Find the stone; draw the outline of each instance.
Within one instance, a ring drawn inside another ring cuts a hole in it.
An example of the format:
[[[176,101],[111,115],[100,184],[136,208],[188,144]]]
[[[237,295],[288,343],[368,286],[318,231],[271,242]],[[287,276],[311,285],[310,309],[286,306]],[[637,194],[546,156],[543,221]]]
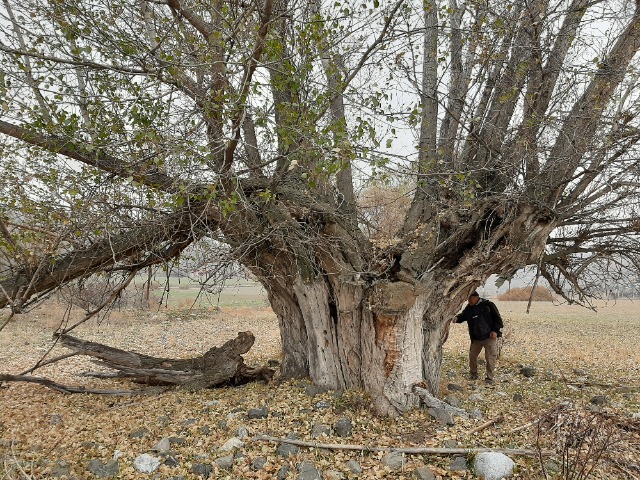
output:
[[[336,435],[340,437],[349,437],[352,433],[352,424],[351,420],[347,417],[341,417],[334,425],[334,430]]]
[[[161,453],[168,453],[171,449],[171,443],[169,439],[170,438],[163,438],[154,445],[150,450],[155,451]]]
[[[164,462],[163,460],[164,465],[169,466],[167,467],[174,468],[180,466],[180,464],[178,460],[173,456],[169,455],[170,456],[165,457]]]
[[[528,366],[523,366],[520,370],[520,374],[528,378],[532,377],[534,376],[536,372],[534,367]]]
[[[292,455],[294,455],[300,452],[300,448],[297,446],[289,444],[284,444],[284,443],[279,445],[276,449],[276,455],[283,457],[288,457]]]
[[[87,470],[99,478],[107,478],[114,477],[118,475],[119,469],[119,464],[118,460],[112,460],[104,464],[100,460],[96,459],[92,459],[87,466]]]
[[[318,401],[314,406],[315,409],[318,410],[327,409],[331,408],[331,404],[329,402],[323,401]]]
[[[199,428],[200,435],[209,436],[211,433],[211,429],[208,425],[204,425]]]
[[[406,462],[405,456],[401,453],[395,452],[391,452],[385,455],[384,455],[381,461],[383,465],[389,468],[394,471],[397,471],[402,469]]]
[[[146,436],[149,432],[148,428],[142,427],[130,433],[129,436],[131,438],[142,438]]]
[[[520,393],[515,393],[513,396],[513,400],[516,402],[523,402],[524,400],[524,396]]]
[[[217,425],[221,430],[226,431],[228,430],[228,424],[226,420],[220,420]]]
[[[59,478],[65,476],[70,476],[70,469],[68,463],[65,461],[58,461],[53,466],[49,475],[54,478]]]
[[[327,392],[328,388],[315,385],[309,385],[305,387],[305,393],[312,398],[316,396]]]
[[[299,474],[297,478],[299,480],[322,480],[322,476],[319,470],[315,466],[313,462],[309,461],[304,461],[299,465],[298,470]]]
[[[446,439],[444,442],[444,446],[447,448],[456,448],[458,447],[458,443],[456,440],[452,439]]]
[[[473,462],[473,468],[476,475],[485,480],[498,480],[512,476],[515,464],[511,458],[504,454],[499,452],[483,452],[476,455]]]
[[[473,408],[475,409],[471,410],[469,414],[471,418],[476,420],[480,420],[483,418],[483,414],[481,410],[478,408]]]
[[[196,418],[190,418],[185,420],[184,419],[182,426],[184,427],[188,427],[192,425],[197,423],[200,420]]]
[[[256,457],[251,463],[251,468],[256,471],[259,470],[263,469],[267,462],[267,459],[263,457]]]
[[[283,465],[278,471],[276,475],[276,480],[285,480],[290,469],[290,465]]]
[[[253,409],[248,410],[247,415],[249,419],[264,419],[268,417],[269,410],[267,406],[259,408]]]
[[[415,477],[420,480],[436,480],[436,478],[432,471],[427,467],[425,466],[421,466],[423,467],[418,467],[415,471]]]
[[[455,421],[452,416],[451,412],[441,408],[429,408],[427,411],[432,417],[441,423],[445,425],[454,425]]]
[[[454,471],[464,471],[468,470],[467,460],[466,457],[462,456],[457,456],[452,459],[452,460],[450,464],[450,469]]]
[[[461,386],[453,383],[449,383],[446,388],[450,391],[463,391],[464,389],[465,388]]]
[[[157,470],[161,463],[159,459],[155,457],[148,454],[142,454],[134,459],[134,467],[138,472],[147,474],[155,472]]]
[[[223,444],[219,449],[221,451],[230,451],[241,448],[244,446],[244,442],[238,438],[236,437],[232,437]]]
[[[351,459],[346,462],[346,466],[349,470],[350,471],[355,474],[358,475],[362,473],[362,469],[360,465],[356,460],[352,459]]]
[[[314,439],[318,438],[323,435],[330,436],[332,431],[331,427],[329,425],[321,424],[317,424],[312,427],[311,437]]]
[[[249,436],[249,432],[248,428],[244,426],[239,426],[235,433],[235,434],[237,438],[242,439],[246,438]]]
[[[583,377],[588,375],[588,371],[586,369],[578,368],[574,368],[573,371],[574,374],[578,376]]]
[[[55,414],[51,415],[49,423],[50,423],[50,425],[56,426],[62,424],[63,420],[62,416],[59,414]]]
[[[590,399],[590,403],[597,406],[601,406],[605,404],[609,401],[608,397],[604,395],[596,395]]]
[[[218,400],[212,400],[204,402],[204,405],[208,407],[214,406],[219,404],[221,402]]]
[[[191,470],[192,473],[206,479],[209,477],[213,469],[212,465],[206,464],[196,463],[192,465]]]
[[[476,403],[480,403],[484,402],[485,399],[484,398],[481,394],[477,394],[477,393],[469,396],[469,401]]]
[[[324,472],[324,476],[325,480],[343,480],[347,477],[341,472],[334,470],[329,470]]]
[[[221,469],[227,470],[231,470],[233,467],[234,458],[233,455],[229,455],[221,457],[220,457],[215,460],[216,465]]]
[[[443,400],[450,405],[454,407],[459,408],[461,407],[461,402],[459,398],[454,395],[450,394],[444,397]]]

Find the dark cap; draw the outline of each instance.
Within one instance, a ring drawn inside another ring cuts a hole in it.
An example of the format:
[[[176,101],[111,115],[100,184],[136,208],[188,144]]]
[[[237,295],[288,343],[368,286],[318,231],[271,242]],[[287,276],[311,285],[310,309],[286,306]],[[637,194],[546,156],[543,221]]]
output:
[[[469,298],[472,297],[478,297],[480,296],[477,291],[473,291],[469,296]]]

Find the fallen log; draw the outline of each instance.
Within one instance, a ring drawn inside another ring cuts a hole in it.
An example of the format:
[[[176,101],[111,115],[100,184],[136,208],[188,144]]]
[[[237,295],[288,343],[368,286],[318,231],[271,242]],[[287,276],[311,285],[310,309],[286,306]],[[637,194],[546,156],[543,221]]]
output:
[[[98,343],[82,340],[64,333],[59,337],[61,345],[72,350],[74,354],[92,356],[97,364],[118,371],[111,377],[124,378],[148,385],[176,385],[189,389],[202,389],[228,383],[233,384],[241,384],[259,380],[269,381],[275,372],[268,368],[251,368],[245,365],[242,355],[252,347],[256,337],[250,332],[239,332],[237,338],[227,341],[222,347],[213,347],[201,356],[187,359],[158,358],[134,352],[122,350]]]
[[[282,443],[311,448],[334,450],[345,450],[373,452],[393,452],[409,454],[453,455],[457,455],[476,454],[486,452],[499,452],[507,455],[520,456],[549,456],[554,453],[550,451],[540,451],[533,449],[484,448],[450,448],[428,447],[387,447],[369,446],[349,444],[335,444],[319,443],[264,435],[260,435],[253,438],[253,441],[263,441],[277,443]]]

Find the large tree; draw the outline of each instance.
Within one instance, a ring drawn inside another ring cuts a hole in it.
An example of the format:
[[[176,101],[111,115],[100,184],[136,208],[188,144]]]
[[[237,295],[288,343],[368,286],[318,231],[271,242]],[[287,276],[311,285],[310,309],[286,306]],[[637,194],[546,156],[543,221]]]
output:
[[[149,266],[174,259],[190,246],[204,242],[228,245],[227,254],[252,271],[266,289],[281,330],[284,377],[310,376],[314,382],[334,389],[361,388],[370,392],[377,411],[393,415],[419,403],[411,387],[422,380],[436,394],[440,378],[442,349],[451,319],[469,293],[494,273],[505,278],[530,265],[569,301],[582,301],[592,286],[640,267],[639,247],[638,72],[634,60],[640,45],[640,2],[576,0],[453,0],[341,2],[282,0],[104,0],[71,3],[52,0],[3,0],[0,27],[0,130],[2,141],[0,176],[0,305],[19,313],[64,284],[102,272],[131,274]],[[376,189],[388,182],[398,194],[397,231],[388,236],[375,231],[381,224],[357,192],[373,182]]]

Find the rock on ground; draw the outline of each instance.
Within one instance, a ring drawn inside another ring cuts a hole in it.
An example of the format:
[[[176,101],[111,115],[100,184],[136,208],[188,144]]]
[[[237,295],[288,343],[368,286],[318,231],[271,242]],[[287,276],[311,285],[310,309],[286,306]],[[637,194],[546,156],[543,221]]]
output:
[[[227,470],[231,470],[233,466],[234,459],[233,455],[229,455],[221,457],[220,457],[215,460],[215,462],[219,468]]]
[[[119,464],[117,460],[112,460],[104,464],[98,459],[94,459],[89,462],[87,466],[87,470],[99,478],[108,478],[113,477],[117,475],[119,471]]]
[[[357,460],[351,459],[350,460],[346,462],[346,465],[349,470],[353,473],[357,475],[361,474],[362,472],[362,468]]]
[[[503,478],[507,478],[512,475],[515,464],[512,459],[503,453],[495,452],[484,452],[476,455],[474,459],[473,467],[476,475],[485,480],[499,480]]]
[[[406,462],[405,456],[401,453],[396,452],[392,452],[385,455],[382,459],[382,464],[388,467],[392,470],[396,471],[402,469]]]
[[[417,479],[422,480],[436,480],[436,478],[432,471],[431,471],[428,467],[424,466],[422,467],[418,467],[415,471],[415,475]]]
[[[152,473],[157,470],[161,463],[159,459],[148,454],[142,454],[135,458],[134,462],[134,466],[137,471],[141,473]]]
[[[298,472],[299,470],[298,480],[322,480],[322,476],[320,471],[316,468],[313,462],[309,461],[304,461],[299,465]]]
[[[346,437],[351,435],[352,431],[352,423],[350,419],[346,417],[342,417],[334,425],[334,430],[336,435],[340,437]]]

